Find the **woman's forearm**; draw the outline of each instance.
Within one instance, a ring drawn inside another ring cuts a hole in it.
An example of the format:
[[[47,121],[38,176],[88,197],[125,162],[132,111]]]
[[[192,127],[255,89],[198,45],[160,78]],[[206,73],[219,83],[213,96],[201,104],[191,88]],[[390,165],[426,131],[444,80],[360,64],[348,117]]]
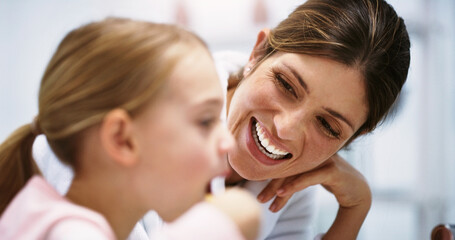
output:
[[[347,207],[340,207],[334,222],[323,238],[325,240],[329,240],[333,239],[340,240],[349,240],[356,239],[362,225],[367,215],[371,205],[371,200],[370,202],[360,205],[353,207],[345,208]]]

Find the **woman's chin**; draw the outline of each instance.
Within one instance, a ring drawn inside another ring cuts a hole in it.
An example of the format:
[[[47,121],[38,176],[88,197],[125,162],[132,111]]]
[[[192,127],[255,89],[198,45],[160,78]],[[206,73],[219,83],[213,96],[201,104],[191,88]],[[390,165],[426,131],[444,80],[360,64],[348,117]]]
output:
[[[229,162],[233,170],[233,175],[235,175],[235,173],[241,178],[252,181],[260,181],[268,179],[269,177],[256,167],[251,166],[247,166],[244,164],[235,162],[230,160]]]

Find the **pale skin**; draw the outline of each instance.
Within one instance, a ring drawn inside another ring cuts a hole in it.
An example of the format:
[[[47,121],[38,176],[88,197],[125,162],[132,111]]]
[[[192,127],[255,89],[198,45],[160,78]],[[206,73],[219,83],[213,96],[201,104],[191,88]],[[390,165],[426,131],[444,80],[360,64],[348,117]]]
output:
[[[137,221],[148,211],[153,209],[166,221],[173,221],[194,204],[203,200],[210,180],[216,176],[225,175],[229,170],[225,161],[227,152],[232,148],[234,141],[231,134],[221,123],[219,117],[223,104],[223,95],[212,58],[206,49],[199,47],[194,49],[177,64],[164,89],[145,110],[133,118],[124,109],[114,109],[108,112],[101,123],[83,132],[80,150],[76,157],[75,176],[66,197],[75,203],[92,209],[102,214],[110,224],[118,239],[126,239]],[[250,235],[254,237],[254,230]]]
[[[336,219],[325,235],[323,239],[355,239],[371,205],[371,192],[365,178],[354,168],[336,153],[345,145],[364,122],[368,111],[365,98],[363,78],[359,70],[325,58],[300,54],[278,52],[258,64],[258,60],[263,54],[263,45],[269,33],[267,28],[259,33],[257,41],[244,72],[245,80],[229,90],[227,95],[228,111],[228,126],[237,141],[237,145],[229,154],[229,162],[234,171],[227,182],[235,182],[242,179],[255,180],[273,179],[270,183],[258,196],[258,201],[265,202],[275,197],[270,207],[271,212],[280,210],[294,193],[312,185],[320,184],[337,197],[339,209]],[[263,151],[267,144],[272,144],[277,161]],[[255,134],[265,136],[267,143],[254,139]]]

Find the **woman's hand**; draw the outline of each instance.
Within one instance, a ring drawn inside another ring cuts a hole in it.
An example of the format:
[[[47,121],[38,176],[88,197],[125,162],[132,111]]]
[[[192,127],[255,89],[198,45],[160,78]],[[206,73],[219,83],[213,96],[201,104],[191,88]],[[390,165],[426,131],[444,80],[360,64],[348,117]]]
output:
[[[266,202],[275,197],[269,209],[274,212],[279,211],[287,202],[294,193],[310,186],[320,184],[331,193],[335,195],[340,207],[335,221],[330,229],[325,235],[324,239],[329,239],[333,236],[337,236],[337,239],[355,239],[366,216],[371,206],[372,197],[370,189],[363,175],[337,154],[335,154],[320,167],[311,171],[281,179],[274,179],[268,184],[258,196],[259,202]]]

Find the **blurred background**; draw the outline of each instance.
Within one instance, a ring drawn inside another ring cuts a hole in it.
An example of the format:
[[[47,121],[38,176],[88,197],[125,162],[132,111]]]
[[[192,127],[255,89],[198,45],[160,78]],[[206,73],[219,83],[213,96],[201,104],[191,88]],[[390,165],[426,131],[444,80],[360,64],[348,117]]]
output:
[[[373,133],[354,142],[349,149],[341,153],[363,173],[370,183],[374,197],[372,208],[365,222],[358,239],[368,240],[385,239],[429,239],[432,227],[440,223],[455,223],[455,25],[455,0],[389,0],[397,11],[405,20],[411,37],[412,53],[410,73],[393,121],[386,122]],[[37,98],[39,83],[47,63],[60,41],[68,31],[92,20],[98,20],[108,16],[120,16],[159,22],[178,23],[196,32],[205,39],[212,51],[233,50],[248,53],[253,47],[257,32],[264,27],[272,28],[304,0],[217,0],[74,0],[70,1],[54,0],[0,0],[0,140],[2,141],[16,128],[31,121],[37,112]],[[318,198],[319,206],[317,218],[313,226],[316,232],[325,232],[335,217],[337,206],[335,198],[321,188]]]

